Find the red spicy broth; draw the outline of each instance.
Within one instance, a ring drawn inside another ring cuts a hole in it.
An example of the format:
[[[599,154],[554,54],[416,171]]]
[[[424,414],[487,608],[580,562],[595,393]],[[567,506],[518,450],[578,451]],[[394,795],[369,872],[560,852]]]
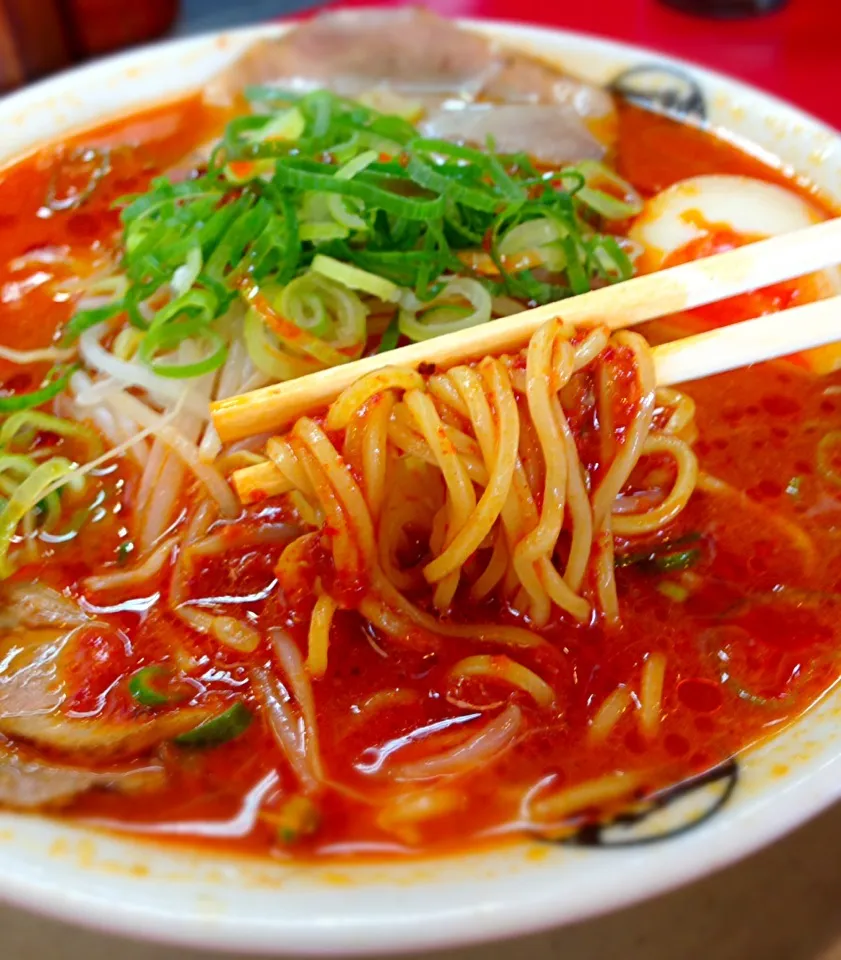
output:
[[[446,849],[470,844],[519,819],[523,791],[547,777],[570,787],[621,769],[656,787],[708,770],[791,721],[837,680],[841,557],[840,493],[816,468],[818,443],[841,426],[841,376],[815,377],[787,362],[722,375],[684,388],[697,404],[697,452],[703,470],[727,484],[715,494],[697,493],[668,535],[700,553],[690,572],[658,570],[632,563],[617,570],[622,625],[618,632],[554,621],[544,632],[554,650],[520,658],[565,694],[563,713],[550,720],[516,693],[529,732],[491,770],[462,778],[438,817],[415,826],[381,816],[391,787],[375,778],[385,746],[411,740],[422,727],[456,743],[471,713],[442,694],[451,665],[476,650],[470,642],[454,641],[436,656],[401,649],[384,656],[352,613],[337,614],[326,675],[313,686],[325,768],[336,788],[321,803],[318,829],[291,849],[278,839],[278,822],[289,780],[266,724],[259,719],[237,738],[212,749],[187,751],[170,743],[158,751],[167,782],[141,798],[99,790],[78,796],[66,809],[67,816],[167,835],[166,824],[179,824],[177,839],[253,852],[312,854]],[[46,248],[65,248],[82,263],[93,264],[114,242],[118,214],[110,208],[116,197],[139,190],[219,129],[223,117],[192,97],[104,125],[73,142],[114,146],[111,173],[81,212],[44,217],[40,203],[62,161],[60,150],[44,149],[0,173],[0,192],[7,199],[0,223],[0,321],[5,345],[23,349],[46,345],[71,314],[70,299],[54,295],[61,267],[20,259]],[[166,566],[143,604],[121,609],[118,596],[100,609],[107,628],[88,627],[67,668],[75,689],[71,708],[83,715],[105,711],[112,720],[136,721],[140,711],[125,691],[126,678],[167,651],[169,625],[154,596],[169,589]],[[798,188],[780,174],[708,134],[625,105],[621,110],[618,168],[645,196],[691,174],[744,173]],[[287,626],[302,650],[307,642],[305,624],[290,624],[272,589],[282,544],[269,539],[258,547],[233,537],[228,549],[196,565],[187,591],[192,597],[239,597],[238,610],[258,615],[263,626]],[[138,471],[127,461],[101,480],[106,506],[99,522],[83,529],[71,544],[60,544],[28,575],[78,597],[80,582],[127,542]],[[626,711],[595,750],[588,731],[599,706],[622,685],[638,684],[644,662],[656,654],[665,658],[662,716],[656,737],[642,736],[632,711]],[[201,702],[213,705],[236,695],[253,708],[248,669],[267,660],[265,648],[244,656],[197,638],[187,674],[201,687]],[[252,509],[240,525],[239,535],[286,519],[271,500]],[[263,813],[240,832],[236,817],[252,803]],[[35,369],[30,383],[5,386],[30,389],[45,371]],[[491,682],[480,691],[487,700],[501,694]],[[718,322],[742,319],[739,304]]]

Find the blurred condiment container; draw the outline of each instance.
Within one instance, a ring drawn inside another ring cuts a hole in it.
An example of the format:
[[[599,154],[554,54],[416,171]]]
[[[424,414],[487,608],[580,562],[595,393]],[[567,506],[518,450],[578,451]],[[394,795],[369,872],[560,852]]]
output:
[[[663,0],[667,5],[672,6],[682,11],[708,17],[723,19],[737,19],[757,16],[774,12],[785,6],[789,0]]]
[[[8,90],[77,62],[159,37],[172,26],[178,11],[178,0],[0,0],[0,90]]]

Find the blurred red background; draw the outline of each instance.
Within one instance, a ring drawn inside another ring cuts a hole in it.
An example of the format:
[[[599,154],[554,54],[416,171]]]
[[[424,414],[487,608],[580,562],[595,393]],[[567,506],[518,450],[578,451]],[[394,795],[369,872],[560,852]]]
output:
[[[0,0],[0,90],[17,86],[75,62],[158,37],[171,28],[178,13],[178,0]]]

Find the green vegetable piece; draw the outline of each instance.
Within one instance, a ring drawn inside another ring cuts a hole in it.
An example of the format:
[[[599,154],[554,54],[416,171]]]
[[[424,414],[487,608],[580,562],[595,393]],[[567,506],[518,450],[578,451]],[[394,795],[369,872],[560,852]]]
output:
[[[100,323],[105,322],[118,314],[124,309],[122,301],[119,301],[100,307],[77,311],[65,326],[63,340],[64,344],[73,343],[86,330]]]
[[[128,683],[130,693],[134,700],[144,706],[152,707],[169,705],[190,699],[191,693],[186,687],[174,684],[172,672],[169,668],[161,665],[150,665],[139,669],[132,674]]]
[[[126,565],[134,549],[134,545],[130,540],[125,542],[121,543],[117,551],[117,561],[120,566]]]
[[[53,487],[61,483],[74,483],[73,474],[76,467],[64,457],[53,457],[32,470],[14,489],[0,511],[0,580],[10,577],[15,569],[15,564],[9,553],[17,526],[26,514],[44,500]],[[15,459],[26,460],[29,458],[21,457]],[[46,504],[48,512],[51,508]]]
[[[276,825],[278,840],[285,845],[293,845],[305,838],[314,835],[320,826],[321,818],[319,810],[311,800],[303,796],[294,796],[285,802],[281,808],[276,818],[272,818]]]
[[[103,452],[102,441],[94,431],[83,425],[41,411],[31,410],[23,410],[9,416],[0,428],[0,449],[12,450],[17,442],[23,448],[29,451],[37,434],[42,432],[56,434],[62,437],[77,439],[83,441],[88,448],[88,455],[92,460]]]
[[[158,375],[174,379],[182,379],[200,376],[217,369],[224,364],[228,350],[226,343],[220,334],[198,318],[193,318],[181,321],[172,321],[149,331],[140,344],[139,355],[150,369]],[[206,355],[196,362],[185,364],[175,364],[158,360],[158,353],[168,353],[185,340],[202,341],[206,344]]]
[[[633,187],[612,170],[598,161],[584,160],[573,170],[584,176],[584,183],[575,193],[576,198],[588,206],[597,213],[609,220],[622,220],[635,216],[643,210],[643,199]],[[607,187],[608,191],[599,189],[599,185]]]
[[[192,730],[178,736],[174,740],[178,745],[192,747],[203,747],[219,745],[230,741],[242,735],[249,727],[253,719],[251,712],[241,701],[238,701],[222,713],[200,724]]]
[[[9,396],[0,397],[0,413],[10,413],[36,407],[54,398],[64,389],[76,367],[72,366],[64,369],[55,367],[47,374],[42,387],[28,393]]]
[[[293,156],[283,162],[277,161],[274,182],[277,187],[293,190],[313,190],[339,194],[350,197],[355,197],[367,204],[376,206],[395,215],[418,220],[426,220],[443,215],[445,208],[445,198],[441,195],[422,199],[402,196],[383,187],[368,178],[367,172],[351,180],[336,179],[335,169],[326,164],[299,160]]]
[[[664,572],[682,571],[690,568],[698,562],[701,556],[701,551],[696,548],[688,550],[675,552],[659,555],[655,555],[652,562],[657,570]]]
[[[398,322],[398,313],[396,312],[382,336],[377,351],[378,354],[387,352],[396,348],[399,341],[400,334]]]
[[[688,599],[689,595],[689,591],[684,586],[669,580],[663,580],[657,586],[657,590],[662,595],[675,602],[682,603]]]
[[[698,542],[701,538],[701,534],[695,531],[671,540],[665,541],[652,548],[616,555],[615,560],[615,567],[620,568],[635,565],[652,566],[656,570],[664,572],[685,569],[695,564],[700,558],[701,553],[700,548],[686,549],[690,544]],[[684,557],[685,565],[681,565],[680,558],[685,554],[697,554],[691,557]],[[674,562],[674,566],[669,565]]]

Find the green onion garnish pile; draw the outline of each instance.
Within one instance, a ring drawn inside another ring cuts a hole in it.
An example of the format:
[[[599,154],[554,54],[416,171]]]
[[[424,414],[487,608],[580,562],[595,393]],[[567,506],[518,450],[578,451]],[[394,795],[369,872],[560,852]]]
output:
[[[358,357],[378,336],[380,350],[394,347],[400,335],[416,340],[486,321],[502,311],[495,297],[526,304],[562,298],[631,276],[632,265],[616,238],[600,231],[605,221],[625,219],[639,210],[639,198],[617,175],[591,160],[562,170],[539,170],[527,156],[507,156],[424,137],[405,119],[320,91],[300,96],[264,87],[246,91],[253,111],[230,122],[203,171],[181,183],[158,177],[145,194],[123,199],[122,272],[127,282],[124,294],[106,306],[76,313],[65,334],[71,341],[91,327],[122,314],[137,331],[137,358],[159,376],[190,379],[216,370],[225,362],[232,336],[244,337],[253,365],[269,379],[287,379]],[[184,343],[192,345],[185,361]]]
[[[243,388],[247,359],[260,382],[285,380],[351,360],[372,349],[389,350],[403,338],[416,341],[477,324],[525,306],[562,298],[629,277],[633,268],[617,237],[603,232],[605,225],[627,219],[641,209],[640,197],[612,171],[590,160],[561,170],[541,169],[526,155],[508,156],[421,136],[407,117],[420,115],[417,106],[394,99],[394,108],[406,115],[386,114],[322,91],[299,95],[266,88],[247,90],[252,112],[232,120],[204,166],[182,182],[159,176],[144,194],[122,198],[120,260],[115,272],[94,279],[63,333],[65,346],[79,345],[78,363],[57,362],[37,390],[0,397],[0,414],[8,416],[0,436],[0,579],[10,576],[27,554],[36,559],[35,535],[59,533],[58,487],[72,490],[78,512],[85,510],[86,481],[70,448],[100,443],[90,430],[36,409],[63,393],[76,369],[92,366],[118,389],[139,385],[159,407],[188,396],[171,379],[192,380],[217,371],[229,390]],[[109,172],[101,157],[78,201],[83,204]],[[32,455],[23,441],[45,431],[63,441],[57,449],[42,445]],[[208,387],[194,397],[194,412],[206,405]],[[97,151],[82,151],[74,160],[97,163]],[[59,216],[69,205],[56,203],[52,184],[51,209]]]

